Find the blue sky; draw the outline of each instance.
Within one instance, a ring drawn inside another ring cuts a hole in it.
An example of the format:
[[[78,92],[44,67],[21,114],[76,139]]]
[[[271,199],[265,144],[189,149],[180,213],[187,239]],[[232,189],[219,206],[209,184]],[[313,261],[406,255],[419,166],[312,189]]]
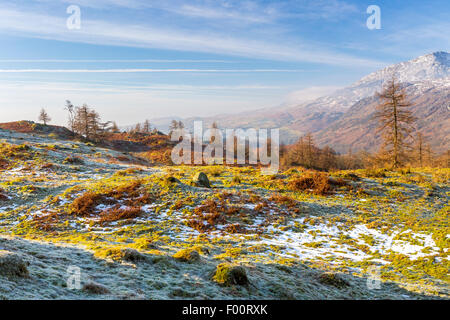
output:
[[[202,116],[256,109],[303,101],[325,94],[356,81],[361,77],[382,67],[435,51],[448,51],[450,46],[450,2],[446,0],[402,1],[281,0],[277,1],[195,0],[188,1],[110,0],[17,0],[0,2],[0,122],[25,119],[34,120],[41,107],[46,107],[56,124],[64,124],[66,115],[63,110],[65,100],[70,99],[76,105],[86,103],[95,107],[106,120],[117,120],[120,125],[127,125],[146,118]],[[365,24],[369,14],[365,11],[369,5],[378,5],[381,9],[381,30],[369,30]],[[71,5],[78,5],[81,10],[81,28],[76,30],[66,28],[67,8]]]

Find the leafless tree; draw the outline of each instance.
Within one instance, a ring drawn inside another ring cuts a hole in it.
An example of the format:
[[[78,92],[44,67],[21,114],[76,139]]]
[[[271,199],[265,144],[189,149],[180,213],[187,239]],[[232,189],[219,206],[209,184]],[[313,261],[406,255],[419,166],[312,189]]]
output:
[[[408,159],[407,152],[410,148],[408,141],[411,136],[415,119],[409,109],[412,105],[407,99],[405,90],[393,75],[383,88],[382,93],[377,93],[377,97],[381,100],[376,112],[374,118],[378,123],[379,127],[378,132],[381,132],[383,139],[383,144],[379,155],[381,159],[386,161],[390,164],[392,168],[397,168],[403,164]]]
[[[51,118],[50,117],[44,108],[42,108],[39,115],[39,121],[41,121],[44,125],[48,125],[46,124],[51,121]]]

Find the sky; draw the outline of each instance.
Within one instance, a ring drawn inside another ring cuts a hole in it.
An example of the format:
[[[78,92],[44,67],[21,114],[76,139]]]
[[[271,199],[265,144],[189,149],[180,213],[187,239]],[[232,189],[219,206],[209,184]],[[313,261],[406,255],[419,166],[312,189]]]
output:
[[[105,120],[114,120],[120,125],[129,125],[147,118],[209,116],[298,103],[327,94],[383,67],[436,51],[450,51],[450,2],[446,0],[390,0],[386,1],[314,0],[166,0],[16,0],[0,2],[0,122],[23,120],[36,120],[40,109],[45,108],[53,119],[52,123],[62,125],[66,122],[65,101],[70,100],[75,105],[87,104],[95,108]],[[367,19],[372,15],[366,11],[371,4],[380,7],[381,29],[368,29]]]

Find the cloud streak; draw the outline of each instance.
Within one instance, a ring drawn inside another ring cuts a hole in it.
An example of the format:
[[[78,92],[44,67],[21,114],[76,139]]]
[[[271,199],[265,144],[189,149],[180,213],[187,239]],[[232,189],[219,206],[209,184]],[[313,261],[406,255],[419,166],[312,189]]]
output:
[[[249,36],[232,36],[213,32],[205,33],[163,28],[159,26],[141,25],[121,23],[116,24],[100,20],[83,20],[81,30],[68,30],[64,27],[66,22],[64,18],[0,7],[0,31],[23,36],[72,42],[107,45],[162,49],[208,53],[282,61],[305,62],[353,67],[363,66],[368,67],[379,67],[386,64],[377,60],[359,58],[346,54],[337,53],[312,44],[304,40],[299,40],[286,42],[268,39],[255,39]]]
[[[311,71],[301,70],[273,69],[0,69],[0,73],[167,73],[235,73],[288,73],[307,72]]]

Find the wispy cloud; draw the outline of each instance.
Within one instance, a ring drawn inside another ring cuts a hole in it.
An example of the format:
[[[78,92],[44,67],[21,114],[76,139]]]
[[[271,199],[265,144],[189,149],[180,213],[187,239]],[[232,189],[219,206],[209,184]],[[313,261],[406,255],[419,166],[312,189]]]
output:
[[[204,63],[236,63],[236,61],[221,60],[205,59],[201,60],[187,59],[0,59],[0,63],[16,62],[25,63],[38,63],[42,62],[49,63],[142,63]]]
[[[59,82],[49,82],[19,81],[10,81],[6,82],[0,82],[2,90],[19,89],[23,89],[25,85],[28,90],[45,91],[50,89],[53,91],[68,91],[91,92],[113,92],[111,93],[125,92],[130,93],[134,91],[148,91],[152,90],[163,91],[188,91],[192,92],[209,91],[225,91],[234,90],[238,91],[245,90],[270,90],[287,89],[283,86],[254,84],[236,85],[190,85],[168,84],[140,85],[134,85],[102,84],[98,82],[93,85],[87,85],[86,83],[72,82],[63,83]]]
[[[302,102],[309,101],[332,93],[342,87],[338,86],[313,86],[315,87],[310,87],[299,90],[294,91],[289,94],[286,99],[286,104],[296,104]]]
[[[273,72],[280,73],[287,72],[285,73],[307,72],[311,72],[306,70],[284,69],[0,69],[0,73],[166,73],[164,72],[175,73],[179,72],[182,73],[264,73],[266,72],[271,73]]]
[[[76,4],[85,7],[107,9],[105,8],[118,7],[133,9],[138,9],[151,8],[169,12],[181,16],[230,21],[235,20],[250,23],[271,23],[279,19],[289,17],[293,17],[313,19],[333,19],[359,11],[355,5],[342,0],[316,0],[312,1],[304,0],[285,0],[267,1],[261,2],[248,0],[244,1],[240,0],[190,0],[188,5],[184,0],[159,1],[137,0],[59,0],[60,2],[70,4]],[[39,2],[50,2],[55,0],[39,0]]]
[[[289,41],[277,41],[273,39],[254,39],[249,35],[240,37],[216,33],[198,31],[194,33],[188,31],[173,29],[167,29],[157,26],[141,25],[121,23],[114,23],[98,20],[83,20],[82,30],[69,30],[65,28],[66,22],[64,18],[45,15],[26,11],[0,7],[0,31],[25,36],[84,43],[147,48],[152,48],[220,54],[283,61],[300,61],[334,65],[376,67],[384,66],[384,63],[376,60],[360,58],[332,51],[311,43],[305,40]]]

